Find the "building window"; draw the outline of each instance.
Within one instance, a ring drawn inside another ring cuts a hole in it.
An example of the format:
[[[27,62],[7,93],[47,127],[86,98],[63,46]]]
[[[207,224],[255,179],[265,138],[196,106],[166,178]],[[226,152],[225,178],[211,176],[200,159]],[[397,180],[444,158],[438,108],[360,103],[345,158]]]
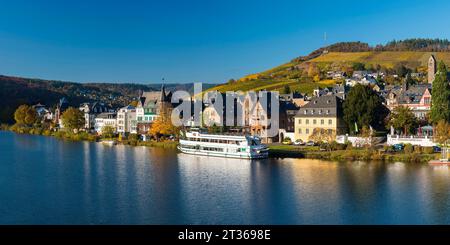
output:
[[[330,110],[328,110],[327,109],[326,114],[329,114],[330,112]]]
[[[302,120],[300,118],[298,121],[299,124],[302,124]]]
[[[306,129],[306,134],[309,134],[309,129]]]
[[[300,127],[298,130],[299,135],[300,134],[302,134],[302,129]]]
[[[332,125],[332,119],[329,119],[328,122],[329,125]]]
[[[309,123],[309,119],[306,119],[305,122],[306,125],[310,124]]]
[[[313,125],[316,125],[317,121],[316,119],[313,119]]]
[[[324,119],[321,119],[321,125],[324,125]]]

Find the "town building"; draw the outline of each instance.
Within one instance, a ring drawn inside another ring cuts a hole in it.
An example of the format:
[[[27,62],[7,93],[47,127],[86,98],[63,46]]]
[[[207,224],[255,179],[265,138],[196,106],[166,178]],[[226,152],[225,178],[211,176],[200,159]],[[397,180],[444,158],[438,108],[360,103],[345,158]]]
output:
[[[343,100],[335,95],[326,95],[312,98],[310,102],[304,106],[300,108],[295,117],[295,140],[309,141],[314,132],[318,130],[335,138],[336,135],[345,133],[346,127],[343,118],[343,107],[342,109]]]
[[[428,82],[430,85],[434,81],[436,72],[437,72],[437,61],[433,54],[431,55],[428,61]]]
[[[288,139],[294,140],[295,136],[295,117],[300,107],[298,106],[294,103],[292,101],[280,100],[279,107],[279,142],[281,142],[286,138],[290,138]]]
[[[109,107],[103,103],[99,102],[95,102],[93,103],[84,103],[79,106],[79,110],[83,112],[84,114],[85,124],[84,128],[87,130],[91,130],[94,129],[95,122],[95,118],[101,113],[108,112],[112,112],[110,108],[111,107]]]
[[[127,106],[119,109],[117,113],[117,132],[120,133],[137,133],[137,127],[136,112],[136,108],[130,105]]]
[[[309,100],[307,96],[298,92],[291,92],[293,93],[285,94],[281,94],[279,95],[280,101],[290,101],[297,105],[299,107],[303,106],[309,102]]]
[[[69,103],[67,99],[64,97],[60,99],[56,107],[55,111],[55,115],[53,119],[55,124],[56,124],[61,128],[65,127],[64,126],[62,123],[61,118],[62,113],[69,107]]]
[[[317,88],[313,90],[313,95],[314,97],[318,97],[326,95],[335,95],[344,100],[345,100],[346,96],[348,93],[350,89],[350,87],[346,85],[342,84],[336,84],[332,87],[326,87],[322,89],[318,88]],[[301,107],[304,105],[298,105]]]
[[[104,128],[104,127],[108,126],[113,128],[115,132],[116,130],[117,132],[117,114],[112,112],[105,112],[97,115],[95,119],[95,123],[94,128],[96,133],[101,135]]]
[[[432,93],[431,95],[432,88],[432,84],[428,83],[423,84],[409,85],[405,82],[401,87],[398,86],[391,89],[387,96],[386,101],[386,105],[391,112],[398,106],[404,106],[409,108],[419,120],[424,120],[427,118],[427,115],[431,109],[431,105]]]
[[[52,112],[44,105],[40,103],[37,104],[32,106],[35,109],[38,116],[42,122],[47,121],[52,121],[54,116]]]
[[[172,107],[171,100],[172,94],[170,91],[166,93],[164,84],[163,86],[162,84],[161,91],[142,92],[139,97],[138,104],[136,108],[136,115],[137,133],[143,135],[147,134],[150,129],[152,123],[159,115],[163,110],[167,110],[167,112],[170,115]]]

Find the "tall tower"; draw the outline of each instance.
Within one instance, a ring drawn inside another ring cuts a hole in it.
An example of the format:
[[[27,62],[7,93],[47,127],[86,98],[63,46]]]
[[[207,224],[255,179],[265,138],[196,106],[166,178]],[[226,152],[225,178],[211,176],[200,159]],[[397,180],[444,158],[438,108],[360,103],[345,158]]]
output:
[[[434,81],[436,72],[437,70],[437,62],[434,56],[432,55],[431,55],[428,61],[428,83],[430,83],[430,84]]]

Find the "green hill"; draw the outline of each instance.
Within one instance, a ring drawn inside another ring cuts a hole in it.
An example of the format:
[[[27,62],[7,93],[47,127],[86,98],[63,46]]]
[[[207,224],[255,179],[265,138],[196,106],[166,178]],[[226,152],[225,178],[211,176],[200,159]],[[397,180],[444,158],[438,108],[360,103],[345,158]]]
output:
[[[316,50],[307,56],[299,57],[287,63],[271,69],[258,73],[249,75],[234,81],[219,85],[210,89],[211,90],[227,91],[272,90],[282,91],[286,85],[290,87],[291,91],[298,91],[304,93],[311,93],[314,88],[329,86],[337,82],[326,78],[326,71],[345,71],[350,74],[355,68],[355,64],[363,65],[365,69],[380,70],[389,74],[396,74],[396,67],[401,66],[406,68],[411,72],[421,72],[426,73],[426,67],[429,57],[433,54],[438,60],[443,60],[446,64],[450,64],[450,42],[446,40],[416,39],[410,39],[402,41],[394,41],[390,42],[385,45],[378,45],[372,48],[367,44],[359,42],[354,42],[338,43]]]

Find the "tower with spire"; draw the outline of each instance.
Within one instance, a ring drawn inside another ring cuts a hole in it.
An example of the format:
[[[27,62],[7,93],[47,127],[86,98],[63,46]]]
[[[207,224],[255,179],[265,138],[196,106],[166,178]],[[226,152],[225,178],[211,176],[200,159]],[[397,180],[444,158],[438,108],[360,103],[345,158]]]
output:
[[[435,75],[437,71],[437,61],[433,54],[431,55],[428,61],[428,83],[432,84],[435,78]]]

